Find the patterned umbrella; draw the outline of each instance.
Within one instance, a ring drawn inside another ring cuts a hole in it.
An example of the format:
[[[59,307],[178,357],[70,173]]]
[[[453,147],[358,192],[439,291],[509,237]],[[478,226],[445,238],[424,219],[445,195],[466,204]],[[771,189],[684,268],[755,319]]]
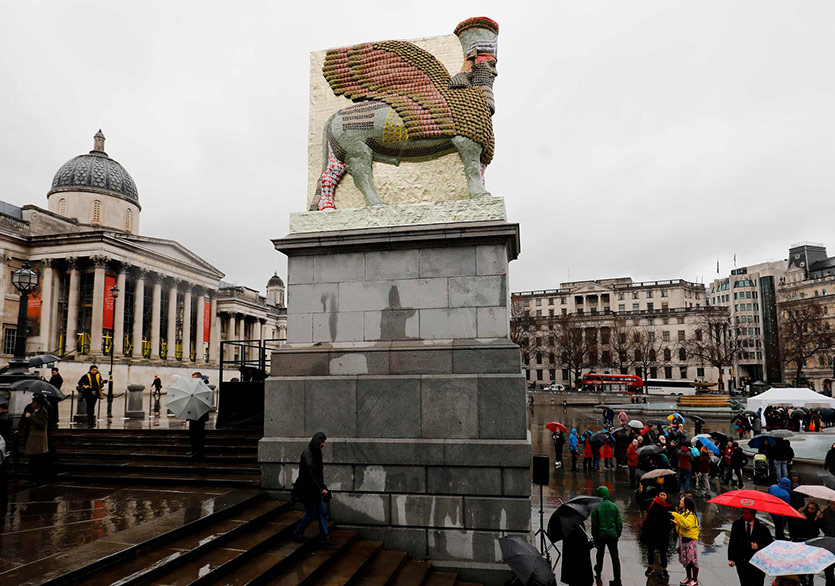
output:
[[[816,498],[831,501],[835,500],[835,490],[822,485],[803,485],[795,488],[794,491],[803,494]]]
[[[777,540],[755,553],[749,562],[767,574],[773,576],[815,574],[822,571],[827,567],[835,562],[835,554],[823,548],[810,546],[803,543]]]

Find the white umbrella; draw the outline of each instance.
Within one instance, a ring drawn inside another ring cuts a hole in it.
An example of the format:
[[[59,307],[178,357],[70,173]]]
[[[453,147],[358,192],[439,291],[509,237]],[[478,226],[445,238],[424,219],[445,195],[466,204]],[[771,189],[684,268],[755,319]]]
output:
[[[835,490],[822,485],[803,485],[795,488],[794,491],[803,494],[816,498],[831,501],[835,501]]]
[[[632,420],[628,422],[627,426],[632,428],[639,429],[644,427],[644,425],[641,421],[637,420]]]
[[[167,407],[178,419],[197,420],[211,410],[213,392],[202,379],[194,378],[180,378],[168,387],[168,397],[166,403]]]

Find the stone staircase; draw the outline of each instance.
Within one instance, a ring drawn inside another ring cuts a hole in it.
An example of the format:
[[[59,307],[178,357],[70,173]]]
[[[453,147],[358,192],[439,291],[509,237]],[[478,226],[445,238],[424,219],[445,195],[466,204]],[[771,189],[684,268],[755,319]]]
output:
[[[257,459],[257,445],[261,436],[257,432],[234,430],[207,430],[205,458],[196,459],[186,456],[190,449],[188,430],[156,429],[72,429],[59,429],[52,433],[57,456],[56,472],[60,481],[69,480],[86,483],[105,483],[122,482],[149,485],[211,486],[259,488],[260,482],[260,469]]]
[[[292,539],[292,532],[303,513],[284,502],[269,499],[265,493],[250,493],[226,508],[209,513],[178,528],[150,537],[148,529],[124,536],[114,535],[111,541],[120,544],[120,551],[113,552],[114,545],[93,543],[73,552],[71,561],[57,555],[5,574],[1,581],[6,584],[57,586],[69,585],[136,586],[140,585],[193,586],[223,585],[396,586],[477,586],[460,580],[452,573],[435,571],[429,562],[410,559],[405,552],[386,549],[380,541],[362,540],[356,532],[331,526],[333,544],[324,546],[311,539],[303,544]],[[317,530],[313,524],[307,530],[311,538]],[[140,542],[134,535],[145,537]]]

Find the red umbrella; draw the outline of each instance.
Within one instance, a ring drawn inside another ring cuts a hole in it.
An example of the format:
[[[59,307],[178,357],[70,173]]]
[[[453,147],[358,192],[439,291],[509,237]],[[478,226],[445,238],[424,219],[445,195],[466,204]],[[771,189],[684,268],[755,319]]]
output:
[[[563,433],[567,431],[566,426],[561,423],[551,421],[553,422],[546,423],[545,426],[549,431],[555,432],[558,430]]]
[[[748,508],[760,512],[804,519],[804,516],[782,500],[767,493],[755,490],[734,490],[722,494],[715,497],[708,502],[715,504],[739,508]]]

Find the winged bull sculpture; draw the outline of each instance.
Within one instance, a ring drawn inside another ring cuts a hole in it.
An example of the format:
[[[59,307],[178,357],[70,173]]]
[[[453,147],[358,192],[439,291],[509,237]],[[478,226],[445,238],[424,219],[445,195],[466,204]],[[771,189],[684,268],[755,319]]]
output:
[[[489,195],[484,186],[483,173],[493,156],[494,140],[491,117],[495,110],[492,86],[496,75],[498,23],[486,17],[476,17],[461,22],[453,31],[461,42],[464,58],[460,72],[452,76],[433,55],[409,42],[391,41],[368,43],[327,51],[322,73],[336,95],[343,95],[357,103],[340,110],[328,119],[324,127],[322,171],[310,209],[321,210],[335,209],[334,196],[337,186],[347,171],[365,199],[366,205],[383,205],[373,182],[372,165],[374,161],[396,165],[403,161],[426,161],[457,151],[463,163],[471,198]]]

